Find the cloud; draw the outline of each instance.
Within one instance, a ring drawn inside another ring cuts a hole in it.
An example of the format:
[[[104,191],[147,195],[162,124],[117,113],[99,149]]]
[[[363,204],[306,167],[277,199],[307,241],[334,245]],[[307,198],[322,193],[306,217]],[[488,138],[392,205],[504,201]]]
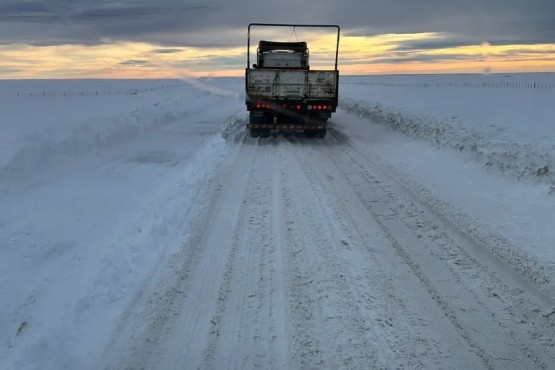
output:
[[[448,55],[436,54],[412,54],[408,55],[407,54],[403,55],[399,55],[394,57],[380,57],[371,59],[366,62],[369,64],[401,64],[413,62],[436,63],[443,63],[447,61],[454,61],[452,60],[461,61],[472,61],[476,60],[476,56],[465,54],[452,54]]]
[[[142,60],[132,59],[133,60],[128,60],[118,63],[119,65],[128,66],[152,66],[152,64],[150,61],[146,60]]]
[[[178,53],[182,51],[182,49],[176,48],[161,48],[153,50],[154,53],[163,54],[169,54]]]
[[[539,44],[555,44],[555,2],[551,0],[428,0],[424,1],[404,0],[305,0],[301,2],[288,0],[0,0],[0,51],[31,45],[36,48],[12,52],[9,57],[18,62],[9,61],[5,53],[0,60],[0,67],[26,70],[36,65],[36,71],[72,71],[79,66],[79,73],[86,72],[85,61],[90,62],[87,68],[112,71],[114,75],[122,70],[163,73],[162,66],[203,71],[228,70],[241,74],[245,64],[245,50],[248,24],[252,22],[287,23],[318,23],[339,24],[342,28],[342,40],[340,50],[340,65],[388,63],[398,65],[405,63],[430,63],[437,61],[465,62],[468,58],[478,63],[483,59],[481,44],[486,41],[491,45],[491,53],[497,57],[551,60],[554,50],[533,48]],[[318,65],[317,56],[335,56],[324,46],[334,42],[328,42],[322,47],[310,44],[313,65]],[[499,46],[517,44],[521,46],[502,51]],[[276,30],[265,34],[271,39],[280,35]],[[298,31],[299,38],[304,40],[307,34]],[[288,28],[285,38],[292,34]]]
[[[22,71],[21,69],[9,67],[0,67],[0,77],[4,75],[9,75],[17,73]]]
[[[429,0],[425,2],[416,2],[412,0],[344,0],[340,2],[329,0],[306,0],[302,2],[293,2],[289,0],[236,0],[232,2],[225,0],[160,0],[155,2],[144,0],[60,0],[38,1],[3,0],[0,6],[0,32],[3,43],[27,43],[35,45],[80,44],[100,44],[103,40],[147,42],[165,46],[238,46],[244,43],[247,24],[254,21],[261,22],[333,23],[341,25],[345,34],[366,36],[388,33],[418,33],[425,32],[448,33],[456,35],[460,43],[495,42],[499,40],[510,40],[514,43],[525,40],[529,43],[552,42],[555,38],[555,3],[551,0],[533,0],[529,1],[513,0]]]
[[[466,41],[458,40],[454,40],[447,38],[446,39],[432,40],[416,41],[412,41],[402,42],[395,46],[395,51],[405,52],[409,52],[423,50],[444,49],[460,47],[465,46],[476,45],[476,43]]]

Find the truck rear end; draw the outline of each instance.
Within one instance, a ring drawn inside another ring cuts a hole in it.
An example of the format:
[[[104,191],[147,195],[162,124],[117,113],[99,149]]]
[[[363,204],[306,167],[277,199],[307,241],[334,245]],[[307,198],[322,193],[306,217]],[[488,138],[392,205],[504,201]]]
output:
[[[283,132],[303,132],[308,136],[324,137],[327,129],[327,121],[336,110],[338,102],[338,86],[339,72],[337,68],[337,62],[339,39],[339,27],[327,25],[293,25],[271,24],[250,24],[249,29],[248,47],[250,51],[250,26],[291,27],[333,27],[337,29],[337,40],[335,58],[335,68],[324,70],[311,70],[309,64],[309,52],[306,42],[290,42],[260,41],[257,51],[257,62],[250,67],[250,54],[247,59],[246,80],[246,103],[249,114],[249,122],[247,126],[251,136],[266,136]]]

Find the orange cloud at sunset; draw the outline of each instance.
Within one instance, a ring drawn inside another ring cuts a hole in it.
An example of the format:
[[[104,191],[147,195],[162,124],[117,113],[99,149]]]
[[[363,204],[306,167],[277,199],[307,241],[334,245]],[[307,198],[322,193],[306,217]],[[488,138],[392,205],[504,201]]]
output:
[[[110,43],[92,46],[75,45],[33,46],[20,44],[0,46],[0,79],[51,78],[171,78],[187,76],[243,76],[246,63],[245,47],[223,48],[178,47],[166,48],[151,43]],[[417,33],[413,34],[389,34],[370,36],[341,36],[339,68],[342,74],[455,73],[508,72],[555,72],[555,44],[517,45],[493,45],[487,44],[426,48],[413,47],[420,42],[435,42],[444,40],[445,35],[438,33]],[[308,40],[314,67],[329,66],[334,57],[335,47],[334,36],[320,36]],[[328,60],[327,64],[319,63],[320,59]]]
[[[244,48],[237,49],[185,48],[164,49],[154,45],[143,43],[119,43],[93,46],[72,45],[46,46],[42,47],[23,45],[0,46],[0,53],[3,57],[0,61],[0,78],[171,78],[183,75],[191,76],[228,74],[233,72],[234,68],[222,64],[215,66],[211,62],[216,58],[236,56],[238,60],[243,60]],[[1,73],[4,69],[9,73]],[[166,54],[165,50],[172,50]]]
[[[421,50],[395,51],[394,47],[382,52],[375,52],[370,48],[357,54],[347,53],[348,57],[343,59],[346,64],[342,66],[342,71],[347,74],[390,74],[415,73],[419,74],[432,73],[471,73],[494,72],[555,72],[555,44],[519,45],[493,45],[485,42],[479,45],[472,45]],[[386,42],[385,46],[392,45]]]

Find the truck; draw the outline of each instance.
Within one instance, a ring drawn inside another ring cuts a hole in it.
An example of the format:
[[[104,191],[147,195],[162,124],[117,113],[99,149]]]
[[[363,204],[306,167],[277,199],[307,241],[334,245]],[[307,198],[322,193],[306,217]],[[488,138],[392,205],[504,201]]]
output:
[[[339,25],[284,24],[252,23],[248,26],[247,49],[247,66],[245,74],[246,106],[249,113],[247,129],[251,137],[266,137],[283,133],[303,133],[308,137],[325,137],[327,130],[328,120],[336,110],[338,103],[338,87],[339,79],[338,60],[340,29]],[[252,27],[291,27],[294,33],[296,28],[332,28],[337,31],[334,69],[311,69],[309,62],[309,49],[306,41],[277,41],[259,40],[256,52],[256,63],[250,66],[251,43],[251,31]]]

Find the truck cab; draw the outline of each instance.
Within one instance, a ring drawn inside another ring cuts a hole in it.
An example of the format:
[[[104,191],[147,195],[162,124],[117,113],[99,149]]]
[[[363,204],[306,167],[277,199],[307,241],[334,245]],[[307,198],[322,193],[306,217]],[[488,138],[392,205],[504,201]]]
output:
[[[261,40],[257,50],[257,63],[252,68],[276,68],[293,69],[308,70],[309,66],[308,62],[309,54],[308,48],[306,42],[279,42],[267,41]]]

